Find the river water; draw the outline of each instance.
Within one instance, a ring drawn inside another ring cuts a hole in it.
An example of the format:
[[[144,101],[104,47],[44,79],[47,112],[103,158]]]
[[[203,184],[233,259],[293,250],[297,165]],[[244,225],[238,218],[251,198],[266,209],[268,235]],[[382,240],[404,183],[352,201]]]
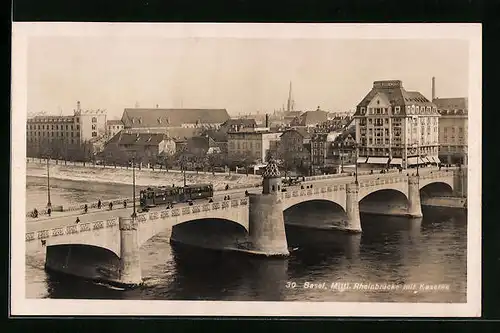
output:
[[[296,249],[287,259],[266,259],[239,254],[200,250],[195,248],[173,247],[169,242],[170,229],[154,237],[141,247],[141,260],[144,285],[134,290],[123,290],[74,278],[48,275],[43,269],[44,259],[42,255],[26,255],[26,298],[172,300],[302,301],[359,302],[466,302],[466,279],[467,219],[465,212],[453,209],[435,208],[424,208],[424,219],[412,219],[361,214],[363,233],[356,235],[287,227],[288,245]],[[124,185],[52,180],[51,185],[51,198],[53,205],[94,201],[98,197],[106,199],[128,196],[131,186]],[[326,204],[313,202],[285,211],[285,221],[293,222],[299,220],[328,220],[332,218]],[[47,198],[44,178],[27,177],[27,209],[44,206]],[[321,288],[304,288],[315,284]],[[398,289],[386,290],[387,285]]]

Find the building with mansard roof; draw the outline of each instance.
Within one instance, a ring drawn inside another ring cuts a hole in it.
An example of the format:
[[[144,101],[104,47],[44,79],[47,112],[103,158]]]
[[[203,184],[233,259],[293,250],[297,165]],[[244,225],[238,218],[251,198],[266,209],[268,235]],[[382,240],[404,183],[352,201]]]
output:
[[[356,139],[359,150],[359,157],[357,161],[360,165],[367,164],[371,167],[379,167],[396,166],[405,168],[414,167],[418,164],[440,163],[438,157],[439,149],[438,132],[440,115],[435,104],[430,101],[418,91],[407,91],[400,80],[388,80],[386,81],[375,81],[372,88],[357,106],[354,116],[356,129]]]

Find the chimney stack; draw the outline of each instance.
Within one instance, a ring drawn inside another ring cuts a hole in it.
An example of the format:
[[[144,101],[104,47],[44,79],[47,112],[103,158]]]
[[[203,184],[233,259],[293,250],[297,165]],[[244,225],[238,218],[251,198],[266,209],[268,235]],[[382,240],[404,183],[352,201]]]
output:
[[[77,110],[80,111],[81,109],[80,101],[77,101]]]
[[[269,126],[269,116],[266,112],[265,119],[265,127],[268,128]]]
[[[435,77],[432,77],[432,100],[433,102],[436,97],[435,92]]]

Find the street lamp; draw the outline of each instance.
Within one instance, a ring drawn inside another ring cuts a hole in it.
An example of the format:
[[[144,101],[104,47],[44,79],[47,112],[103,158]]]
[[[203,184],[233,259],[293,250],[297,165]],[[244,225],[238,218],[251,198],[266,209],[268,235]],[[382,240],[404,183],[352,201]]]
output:
[[[419,142],[417,142],[417,164],[416,175],[419,176],[419,169],[420,157]]]
[[[50,190],[50,180],[49,163],[49,156],[47,156],[47,197],[48,195],[47,207],[49,208],[51,207]]]
[[[340,142],[339,144],[340,148],[339,152],[340,152],[341,168],[341,175],[344,171],[343,167],[343,142]]]
[[[133,212],[132,217],[135,218],[136,216],[136,194],[135,177],[135,157],[133,157],[132,160],[133,181]]]
[[[358,185],[358,144],[356,143],[354,143],[355,153],[355,184]]]

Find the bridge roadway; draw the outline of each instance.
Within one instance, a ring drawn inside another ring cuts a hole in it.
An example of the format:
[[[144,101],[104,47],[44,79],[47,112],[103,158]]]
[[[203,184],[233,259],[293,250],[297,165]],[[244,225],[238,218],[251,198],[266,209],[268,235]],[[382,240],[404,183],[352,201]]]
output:
[[[103,209],[90,211],[86,215],[81,211],[75,211],[61,212],[54,214],[50,217],[46,216],[42,216],[36,219],[31,218],[27,218],[26,222],[26,232],[35,232],[41,230],[45,230],[75,224],[77,216],[80,220],[80,223],[90,222],[100,220],[104,220],[115,217],[120,217],[131,216],[133,209],[130,203],[127,208],[119,207],[109,211],[108,207],[101,208]],[[320,186],[324,184],[337,184],[341,183],[354,182],[355,176],[340,177],[324,179],[307,180],[299,185],[285,187],[291,189],[300,189],[300,186],[306,186],[311,185]],[[237,199],[243,197],[245,189],[230,189],[227,191],[218,191],[214,196],[214,201],[223,201],[224,195],[230,195],[231,199]],[[389,178],[400,173],[389,173],[381,174],[375,173],[372,175],[359,175],[357,180],[362,181],[366,179]],[[419,172],[422,175],[426,174],[439,169],[437,168],[426,167],[428,168],[421,168]],[[249,193],[259,193],[262,191],[261,187],[253,187],[247,189]],[[163,210],[163,207],[151,208],[150,211]],[[176,208],[185,206],[188,204],[175,204]],[[415,173],[415,170],[408,170],[402,173]],[[137,211],[140,208],[136,206]]]

